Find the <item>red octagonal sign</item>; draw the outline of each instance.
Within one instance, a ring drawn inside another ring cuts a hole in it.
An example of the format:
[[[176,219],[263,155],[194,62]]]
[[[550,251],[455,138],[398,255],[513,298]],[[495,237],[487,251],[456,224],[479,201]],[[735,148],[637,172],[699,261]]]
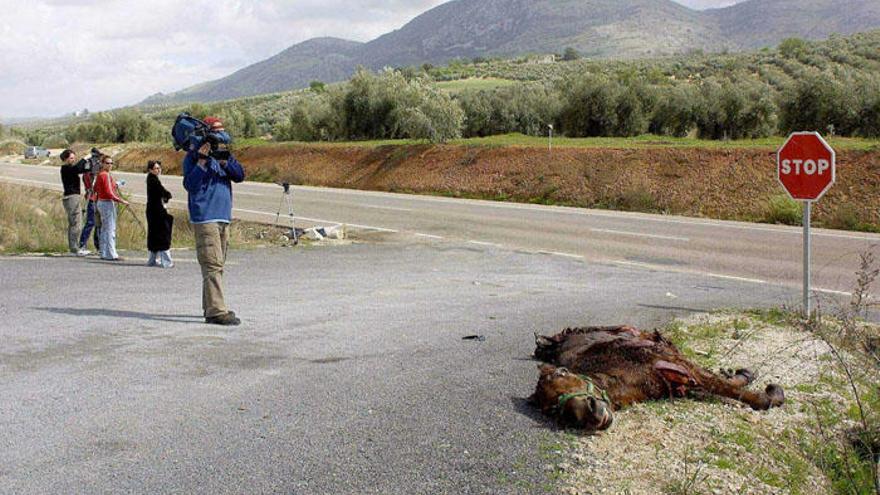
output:
[[[777,156],[777,169],[779,181],[793,199],[814,201],[819,199],[830,187],[834,183],[836,175],[835,152],[817,132],[796,132],[791,134],[785,143],[779,150]]]

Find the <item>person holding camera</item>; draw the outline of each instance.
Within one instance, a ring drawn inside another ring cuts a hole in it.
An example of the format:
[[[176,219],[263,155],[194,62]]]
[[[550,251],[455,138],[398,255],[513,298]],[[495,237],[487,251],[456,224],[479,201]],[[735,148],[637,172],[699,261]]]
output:
[[[147,191],[146,215],[147,221],[147,246],[150,253],[147,266],[158,266],[162,268],[172,268],[173,264],[170,254],[170,250],[174,217],[168,213],[165,204],[171,199],[172,195],[161,183],[159,179],[162,170],[161,161],[149,160],[147,166],[147,175],[146,179]]]
[[[63,186],[63,194],[62,201],[68,220],[68,248],[70,252],[79,256],[85,256],[91,253],[80,246],[79,241],[81,222],[81,198],[80,177],[86,170],[86,160],[82,159],[78,161],[76,153],[70,149],[66,149],[59,155],[62,162],[60,173]]]
[[[101,228],[98,216],[97,207],[97,196],[94,189],[95,181],[97,176],[100,171],[100,159],[102,155],[100,151],[96,148],[92,148],[90,157],[84,163],[84,172],[82,180],[85,188],[86,200],[86,207],[83,212],[86,218],[79,241],[79,249],[85,252],[90,234],[94,231],[93,240],[96,251],[100,252],[100,232]]]
[[[219,119],[209,117],[203,120],[210,128],[206,137],[191,140],[188,151],[183,163],[184,186],[188,193],[188,209],[196,240],[197,257],[201,268],[203,282],[202,305],[206,323],[222,325],[237,325],[241,323],[233,311],[228,310],[224,297],[222,280],[228,245],[229,228],[232,218],[232,182],[240,183],[244,180],[245,174],[243,167],[227,150],[220,148],[228,145],[228,137]]]
[[[107,155],[102,155],[100,159],[101,168],[95,180],[94,188],[97,200],[97,208],[102,222],[101,229],[100,251],[101,259],[109,261],[119,261],[124,260],[116,252],[116,221],[117,217],[116,202],[126,205],[130,203],[118,195],[118,186],[110,174],[113,164],[113,159]]]

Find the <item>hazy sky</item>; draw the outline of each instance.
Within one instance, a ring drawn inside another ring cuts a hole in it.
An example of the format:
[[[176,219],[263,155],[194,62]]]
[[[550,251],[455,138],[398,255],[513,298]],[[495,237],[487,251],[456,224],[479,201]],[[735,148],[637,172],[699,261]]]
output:
[[[291,45],[316,36],[332,36],[365,42],[401,26],[417,15],[447,0],[66,0],[3,0],[3,14],[0,20],[0,121],[9,117],[56,116],[85,108],[95,111],[133,104],[156,92],[171,92],[201,82],[225,76],[240,68],[269,57]],[[694,8],[707,8],[732,4],[736,0],[675,0]]]

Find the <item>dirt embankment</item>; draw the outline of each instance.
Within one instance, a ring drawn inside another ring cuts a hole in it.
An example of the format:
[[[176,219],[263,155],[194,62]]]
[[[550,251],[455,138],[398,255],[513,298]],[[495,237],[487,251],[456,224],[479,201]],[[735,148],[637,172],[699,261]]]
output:
[[[768,149],[715,149],[693,148],[621,149],[556,148],[551,152],[542,148],[434,145],[378,146],[278,145],[242,147],[235,153],[246,166],[250,180],[280,181],[319,186],[445,195],[617,209],[747,221],[771,221],[784,193],[775,177],[775,152]],[[880,151],[869,151],[843,151],[838,154],[837,183],[814,208],[814,219],[818,224],[837,228],[880,229]],[[147,159],[161,159],[168,173],[179,173],[183,155],[166,148],[142,147],[125,150],[116,160],[127,170],[141,170]]]

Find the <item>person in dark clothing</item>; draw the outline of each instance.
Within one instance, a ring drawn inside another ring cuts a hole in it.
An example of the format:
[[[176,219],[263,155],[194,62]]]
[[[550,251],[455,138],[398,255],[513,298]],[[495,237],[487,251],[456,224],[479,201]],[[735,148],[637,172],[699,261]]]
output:
[[[147,197],[146,214],[148,230],[147,237],[147,245],[150,252],[148,266],[158,266],[162,268],[172,268],[173,264],[170,254],[173,224],[174,217],[167,212],[165,205],[172,197],[171,193],[163,187],[159,178],[161,171],[161,162],[150,160],[147,166]]]
[[[60,169],[60,173],[63,186],[63,194],[62,201],[68,220],[68,248],[70,252],[79,256],[85,256],[91,253],[78,244],[81,220],[81,199],[80,176],[86,171],[87,161],[83,159],[77,161],[76,153],[69,149],[65,149],[60,156],[63,164]]]
[[[87,205],[85,210],[86,220],[79,241],[79,246],[81,250],[85,250],[90,235],[94,229],[93,241],[95,246],[96,251],[100,251],[100,221],[99,214],[97,210],[97,196],[94,189],[95,180],[100,170],[100,160],[101,152],[96,148],[92,148],[91,155],[85,162],[85,171],[83,175],[83,184],[85,187],[87,199]]]

